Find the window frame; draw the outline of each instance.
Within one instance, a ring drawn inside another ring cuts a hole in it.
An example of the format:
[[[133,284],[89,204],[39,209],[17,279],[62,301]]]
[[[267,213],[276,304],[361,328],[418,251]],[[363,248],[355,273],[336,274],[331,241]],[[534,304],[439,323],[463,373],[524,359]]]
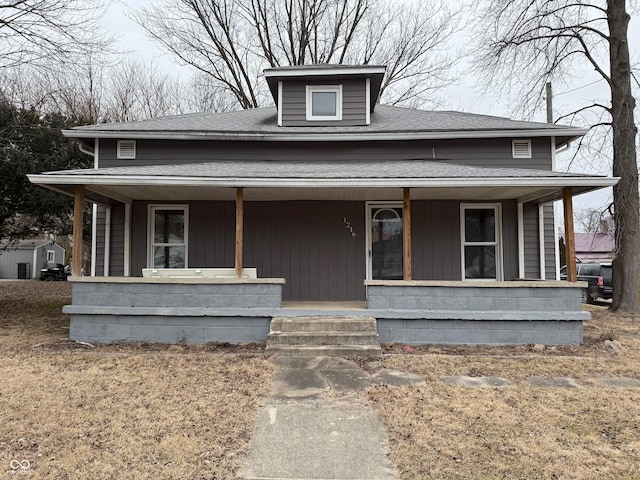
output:
[[[341,83],[336,85],[306,85],[306,121],[338,121],[342,120],[342,87]],[[325,115],[313,115],[313,93],[336,93],[336,115],[329,116]]]
[[[502,203],[464,203],[460,205],[460,230],[461,252],[461,277],[463,281],[486,281],[490,282],[495,281],[503,281],[504,277],[503,264],[503,243],[502,220]],[[466,264],[465,247],[469,246],[495,246],[496,272],[496,278],[466,278]],[[495,221],[495,240],[492,242],[466,242],[466,210],[475,210],[477,209],[493,209]]]
[[[136,157],[137,149],[136,140],[117,140],[117,159],[135,159]],[[122,144],[127,143],[132,145],[132,153],[123,153]]]
[[[185,263],[183,268],[188,268],[188,262],[189,210],[189,205],[183,204],[151,204],[148,206],[147,249],[147,268],[167,268],[165,267],[154,267],[154,246],[174,246],[176,247],[184,246],[185,252]],[[184,238],[182,243],[174,243],[168,244],[155,242],[155,212],[158,210],[169,210],[182,211],[184,216]]]
[[[48,265],[57,263],[56,262],[55,258],[56,256],[56,251],[54,250],[46,250],[46,260]]]

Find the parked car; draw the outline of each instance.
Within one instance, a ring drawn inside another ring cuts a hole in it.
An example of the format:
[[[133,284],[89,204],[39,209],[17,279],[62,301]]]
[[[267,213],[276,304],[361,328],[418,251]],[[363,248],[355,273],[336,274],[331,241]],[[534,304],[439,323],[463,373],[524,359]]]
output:
[[[583,303],[593,303],[598,298],[607,299],[611,299],[613,294],[612,281],[612,268],[611,264],[606,263],[577,263],[577,280],[587,282],[589,287],[583,293]],[[566,265],[560,269],[560,277],[563,281],[567,279],[566,270]]]
[[[66,281],[69,274],[69,268],[61,264],[56,264],[46,268],[41,269],[39,279],[47,281]]]

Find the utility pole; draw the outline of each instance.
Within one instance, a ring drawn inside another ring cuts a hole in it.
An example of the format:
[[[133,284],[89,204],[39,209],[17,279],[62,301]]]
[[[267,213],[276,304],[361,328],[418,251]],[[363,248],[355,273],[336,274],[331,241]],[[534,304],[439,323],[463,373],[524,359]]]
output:
[[[553,110],[552,105],[553,101],[552,86],[551,82],[547,82],[546,85],[546,97],[547,119],[547,123],[553,123]]]

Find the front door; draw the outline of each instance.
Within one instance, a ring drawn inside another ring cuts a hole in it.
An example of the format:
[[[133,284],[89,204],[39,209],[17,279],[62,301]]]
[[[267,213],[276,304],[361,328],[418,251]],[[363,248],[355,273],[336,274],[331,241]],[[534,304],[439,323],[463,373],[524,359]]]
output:
[[[402,203],[386,203],[382,204],[370,203],[367,208],[368,216],[368,253],[367,278],[377,280],[403,280],[403,212]]]

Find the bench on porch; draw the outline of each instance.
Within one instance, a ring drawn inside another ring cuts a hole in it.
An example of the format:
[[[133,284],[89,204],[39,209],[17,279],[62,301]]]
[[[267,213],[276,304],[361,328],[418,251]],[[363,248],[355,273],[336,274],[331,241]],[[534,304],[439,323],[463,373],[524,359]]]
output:
[[[141,275],[146,278],[181,278],[226,279],[237,278],[235,268],[144,268]],[[243,268],[242,273],[240,278],[245,279],[257,279],[257,268]]]

